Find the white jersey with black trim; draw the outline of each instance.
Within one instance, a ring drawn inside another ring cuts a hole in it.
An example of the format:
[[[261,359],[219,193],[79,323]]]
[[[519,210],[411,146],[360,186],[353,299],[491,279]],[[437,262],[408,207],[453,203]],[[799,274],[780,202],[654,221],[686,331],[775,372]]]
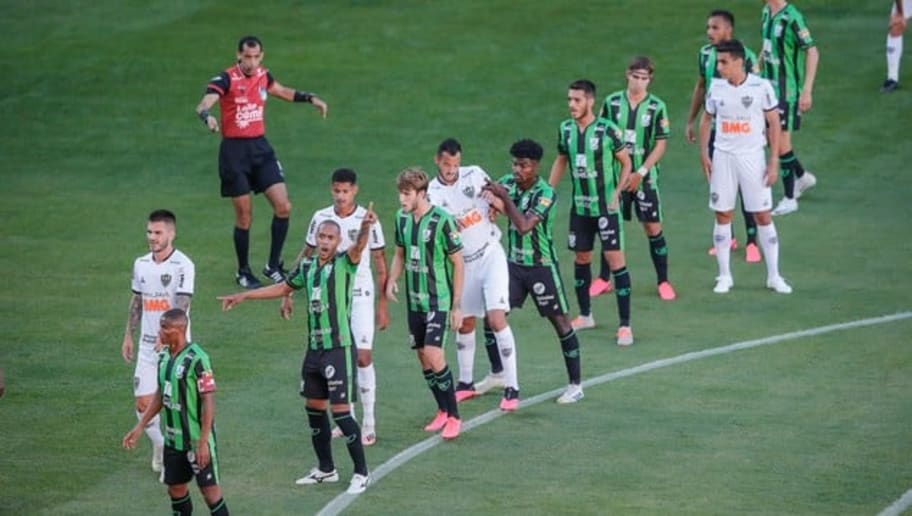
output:
[[[133,293],[141,297],[142,305],[141,335],[138,358],[150,362],[157,362],[157,354],[154,348],[159,332],[161,314],[177,306],[177,295],[193,296],[195,277],[195,267],[190,258],[176,248],[167,258],[160,263],[156,263],[151,252],[136,259],[134,263],[131,287]],[[191,341],[189,324],[187,330],[187,340]]]
[[[714,149],[733,153],[762,151],[765,144],[766,112],[778,108],[778,102],[774,89],[769,81],[756,75],[749,73],[741,84],[735,85],[724,79],[713,79],[706,96],[705,109],[708,114],[715,117],[715,131]]]
[[[481,167],[474,166],[460,167],[457,180],[452,185],[445,185],[436,177],[430,181],[428,188],[428,198],[431,203],[442,208],[456,220],[463,246],[463,256],[469,256],[481,250],[488,244],[500,242],[501,232],[497,225],[489,219],[490,205],[481,198],[481,190],[490,179],[488,175]]]
[[[349,216],[341,217],[336,212],[332,205],[315,212],[311,220],[306,238],[306,244],[311,247],[317,247],[317,229],[322,222],[328,220],[335,221],[341,228],[341,239],[337,252],[345,252],[354,244],[360,231],[362,222],[367,213],[367,209],[359,205]],[[381,223],[377,220],[371,227],[367,245],[363,251],[356,274],[354,286],[356,293],[373,290],[373,283],[370,252],[376,250],[381,250],[385,248],[385,243]]]

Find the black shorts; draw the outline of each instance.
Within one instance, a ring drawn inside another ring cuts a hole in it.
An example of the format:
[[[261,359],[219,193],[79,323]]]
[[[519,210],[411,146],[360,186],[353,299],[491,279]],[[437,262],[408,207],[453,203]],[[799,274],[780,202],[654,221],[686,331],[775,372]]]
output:
[[[283,183],[284,179],[281,166],[276,157],[274,151],[264,136],[257,138],[223,138],[220,146],[219,159],[219,173],[221,181],[221,197],[237,197],[248,194],[252,191],[256,193],[261,193],[274,184]]]
[[[780,99],[778,108],[781,130],[787,132],[796,132],[800,129],[801,115],[797,101],[790,102],[785,100]]]
[[[620,218],[620,213],[616,212],[596,217],[579,215],[571,210],[568,238],[568,249],[575,251],[585,252],[594,250],[595,235],[598,235],[603,251],[612,251],[623,250],[624,246],[623,229]]]
[[[217,447],[213,438],[209,449],[210,455],[210,462],[205,468],[200,469],[196,462],[196,458],[194,450],[182,451],[168,446],[164,447],[163,459],[164,471],[164,484],[169,485],[179,485],[188,483],[195,475],[198,487],[205,487],[219,484],[219,476]]]
[[[621,209],[624,220],[628,221],[632,219],[631,211],[635,211],[637,219],[642,223],[651,222],[661,222],[662,218],[661,201],[658,186],[650,173],[642,181],[639,189],[635,192],[630,192],[624,191],[621,195]]]
[[[411,349],[419,349],[427,346],[444,347],[449,323],[449,312],[445,311],[417,312],[408,310],[408,319],[409,337]]]
[[[511,309],[521,308],[527,296],[531,295],[534,300],[539,313],[543,317],[551,317],[568,313],[568,306],[563,287],[563,283],[557,265],[547,266],[542,265],[532,266],[525,266],[509,262],[509,296]]]
[[[308,399],[327,400],[332,404],[347,404],[357,401],[357,389],[355,377],[356,357],[356,346],[349,346],[327,350],[308,350],[302,363],[300,395]]]

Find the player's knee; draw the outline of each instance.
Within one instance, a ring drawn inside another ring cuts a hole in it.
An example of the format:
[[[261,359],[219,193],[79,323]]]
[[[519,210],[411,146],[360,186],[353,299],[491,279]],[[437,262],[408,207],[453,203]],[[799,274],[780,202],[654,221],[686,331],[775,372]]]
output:
[[[458,331],[459,333],[464,334],[471,333],[475,331],[476,325],[476,321],[474,317],[464,317],[461,326]]]
[[[498,332],[504,330],[507,326],[507,319],[505,311],[501,310],[492,310],[487,313],[486,323],[493,331]]]
[[[592,251],[577,251],[575,254],[575,263],[579,265],[586,265],[591,263],[592,259]]]
[[[291,202],[287,199],[279,201],[274,205],[274,213],[276,217],[283,218],[289,218],[291,213],[292,207]]]
[[[904,31],[904,25],[899,22],[891,20],[889,28],[889,35],[893,37],[898,37],[903,35]]]
[[[372,355],[370,350],[365,350],[359,349],[357,355],[357,367],[369,367],[372,363]]]
[[[235,214],[235,227],[246,230],[250,228],[252,221],[252,213],[248,210],[237,210]]]
[[[216,485],[210,485],[212,486],[201,487],[200,490],[207,504],[211,505],[223,498],[220,490],[220,486]]]
[[[189,490],[187,484],[179,484],[175,485],[168,485],[168,493],[171,498],[175,499],[179,499],[187,496]]]

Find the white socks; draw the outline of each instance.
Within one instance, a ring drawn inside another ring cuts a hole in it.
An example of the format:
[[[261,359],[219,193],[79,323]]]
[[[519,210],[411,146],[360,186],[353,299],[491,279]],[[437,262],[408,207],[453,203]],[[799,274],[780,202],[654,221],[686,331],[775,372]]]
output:
[[[164,439],[160,425],[160,417],[158,414],[152,418],[146,426],[144,430],[146,434],[152,442],[155,447],[162,447],[164,443]],[[136,411],[137,420],[140,420],[142,416],[142,412]]]
[[[458,375],[458,380],[460,383],[471,384],[473,381],[473,369],[476,343],[475,342],[475,331],[465,334],[457,332],[456,336],[457,354],[457,361],[459,370]]]
[[[777,232],[773,222],[768,225],[757,225],[758,237],[767,268],[768,279],[772,279],[779,276],[778,262],[779,250],[779,246]]]
[[[713,239],[719,270],[719,276],[730,277],[731,275],[730,268],[731,224],[720,224],[716,222],[714,228],[713,235]]]
[[[502,330],[494,333],[502,363],[503,367],[505,386],[518,390],[518,377],[515,338],[509,325]]]
[[[357,372],[358,376],[359,394],[359,400],[362,406],[362,427],[375,427],[375,419],[374,412],[376,392],[376,382],[375,369],[373,363],[365,367],[358,367]]]
[[[887,71],[887,78],[898,82],[900,64],[903,48],[903,35],[897,36],[888,35],[887,38],[886,49]]]

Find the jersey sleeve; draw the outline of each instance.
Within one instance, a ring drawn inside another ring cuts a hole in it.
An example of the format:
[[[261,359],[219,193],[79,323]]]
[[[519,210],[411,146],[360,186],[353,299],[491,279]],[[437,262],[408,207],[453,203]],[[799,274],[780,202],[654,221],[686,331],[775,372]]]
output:
[[[603,100],[603,104],[600,110],[598,117],[605,118],[611,118],[609,115],[609,103],[610,95]]]
[[[555,193],[553,188],[547,187],[539,190],[527,212],[537,217],[542,220],[546,219],[548,214],[554,205],[555,197]]]
[[[816,45],[814,42],[809,29],[802,15],[797,14],[790,24],[790,30],[794,33],[798,43],[798,47],[805,50]]]
[[[371,225],[368,243],[368,248],[371,250],[380,250],[385,248],[385,239],[383,233],[381,224],[379,218]]]
[[[404,243],[404,239],[402,233],[401,223],[401,219],[403,215],[401,209],[397,214],[395,221],[394,242],[397,247],[405,247]]]
[[[558,154],[563,155],[569,155],[569,151],[567,147],[567,144],[563,136],[564,132],[563,129],[563,125],[561,125],[558,130],[557,141],[557,150]]]
[[[138,271],[137,262],[134,262],[132,271],[131,284],[131,292],[138,295],[141,294],[141,288],[139,275]]]
[[[195,286],[195,266],[193,262],[186,258],[186,261],[178,272],[178,280],[176,292],[179,295],[193,295]]]
[[[657,107],[655,115],[653,118],[652,122],[655,128],[655,138],[656,140],[669,138],[671,134],[670,129],[670,121],[667,114],[667,109],[664,102],[660,102]]]
[[[770,81],[762,80],[763,88],[763,92],[762,107],[764,111],[769,111],[778,108],[778,101],[776,94]]]
[[[610,147],[612,154],[617,153],[625,147],[623,134],[619,128],[614,124],[611,124],[606,127],[606,134],[605,145]]]
[[[221,72],[220,74],[210,79],[207,85],[206,92],[207,94],[214,93],[220,96],[224,96],[230,90],[230,78],[227,72]]]
[[[267,79],[267,88],[269,88],[274,84],[275,80],[271,73],[272,72],[267,71],[266,73]]]
[[[300,290],[304,288],[308,269],[313,260],[305,258],[298,264],[297,270],[295,270],[293,275],[289,275],[286,279],[286,283],[295,290]]]
[[[449,216],[441,218],[441,223],[438,232],[444,249],[448,255],[460,251],[463,247],[458,229],[453,218]]]
[[[305,245],[312,247],[317,247],[316,236],[318,222],[316,212],[310,222],[308,226],[308,230],[307,234],[305,238]]]
[[[216,391],[216,386],[214,376],[209,357],[205,353],[197,356],[193,369],[197,389],[200,394],[210,393]]]
[[[698,67],[699,77],[704,78],[704,82],[707,75],[707,71],[706,67],[707,63],[707,59],[703,56],[705,55],[705,50],[701,49],[698,53]],[[704,87],[708,87],[708,84],[704,83]]]

